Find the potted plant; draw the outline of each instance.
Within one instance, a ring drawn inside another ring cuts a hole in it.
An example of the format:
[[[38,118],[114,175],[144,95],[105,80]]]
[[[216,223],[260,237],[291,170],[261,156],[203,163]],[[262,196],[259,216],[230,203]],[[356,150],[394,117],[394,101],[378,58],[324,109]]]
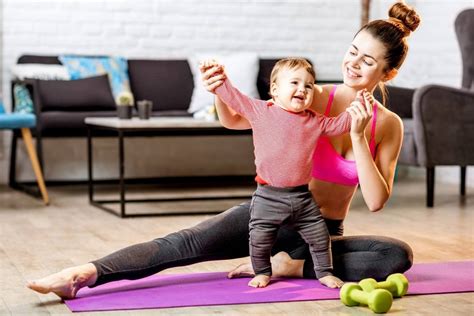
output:
[[[132,113],[133,109],[134,101],[133,95],[129,92],[125,91],[123,91],[116,97],[117,111],[117,112],[119,119],[131,119],[132,117]]]

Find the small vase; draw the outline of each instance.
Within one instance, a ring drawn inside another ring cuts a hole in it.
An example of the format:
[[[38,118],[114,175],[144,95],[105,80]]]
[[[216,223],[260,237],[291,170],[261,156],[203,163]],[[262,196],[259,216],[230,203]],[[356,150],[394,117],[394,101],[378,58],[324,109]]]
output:
[[[132,113],[133,107],[131,106],[117,106],[117,114],[119,119],[131,119],[132,117]]]
[[[138,110],[138,114],[140,119],[145,120],[150,119],[152,113],[153,103],[154,102],[146,100],[142,100],[137,102]]]

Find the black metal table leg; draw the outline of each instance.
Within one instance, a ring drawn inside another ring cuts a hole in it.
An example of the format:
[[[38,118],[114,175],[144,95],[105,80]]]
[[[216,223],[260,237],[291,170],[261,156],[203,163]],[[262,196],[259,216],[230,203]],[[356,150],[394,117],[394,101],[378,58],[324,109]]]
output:
[[[93,179],[93,164],[92,143],[92,131],[91,127],[88,127],[87,131],[88,131],[87,145],[88,159],[88,188],[89,202],[92,203],[93,201],[93,191],[94,189],[93,184],[94,186]]]
[[[120,201],[120,213],[122,218],[126,216],[125,203],[125,191],[124,170],[124,138],[123,131],[119,130],[118,132],[119,148],[119,179]]]
[[[427,167],[426,169],[427,175],[426,173],[427,191],[427,198],[426,203],[427,207],[432,208],[434,204],[434,197],[435,177],[435,168],[433,167]]]
[[[465,196],[466,188],[466,171],[467,167],[465,166],[461,166],[460,169],[460,175],[461,179],[460,184],[460,194],[461,196]]]

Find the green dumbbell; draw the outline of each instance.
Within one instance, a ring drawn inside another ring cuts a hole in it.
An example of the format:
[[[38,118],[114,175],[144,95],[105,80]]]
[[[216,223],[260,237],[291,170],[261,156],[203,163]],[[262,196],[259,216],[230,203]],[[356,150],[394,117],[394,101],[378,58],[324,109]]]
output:
[[[394,297],[400,297],[404,296],[407,292],[409,283],[406,277],[400,273],[396,273],[398,274],[393,274],[388,277],[386,281],[378,282],[374,279],[370,278],[364,279],[359,282],[359,286],[366,292],[370,292],[376,289],[385,289],[391,292]]]
[[[385,313],[390,310],[393,300],[392,294],[388,291],[383,289],[376,289],[370,292],[365,292],[358,284],[354,283],[345,283],[340,291],[340,298],[343,304],[347,306],[356,306],[361,304],[366,305],[375,313]]]

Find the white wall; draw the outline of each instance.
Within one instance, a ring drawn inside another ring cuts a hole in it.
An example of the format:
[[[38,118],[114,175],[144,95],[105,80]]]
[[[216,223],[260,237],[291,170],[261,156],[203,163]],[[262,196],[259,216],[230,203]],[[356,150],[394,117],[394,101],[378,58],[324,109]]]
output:
[[[2,48],[4,47],[3,38],[3,6],[0,2],[0,48]],[[3,49],[0,49],[0,73],[3,73]],[[0,97],[1,99],[2,92],[3,80],[3,76],[0,76]]]
[[[418,87],[425,84],[434,83],[460,87],[462,67],[460,53],[454,30],[454,21],[458,13],[464,9],[474,6],[474,0],[417,0],[415,1],[406,1],[417,9],[422,18],[422,22],[417,30],[413,33],[409,39],[410,48],[409,53],[397,77],[393,80],[393,84],[400,86],[411,87]],[[386,13],[387,9],[393,1],[384,0],[382,1],[372,1],[374,5],[372,18],[384,18]]]
[[[3,82],[4,78],[3,73],[3,55],[4,51],[3,30],[4,25],[3,20],[4,22],[3,15],[3,4],[0,0],[0,75],[0,90],[0,100],[3,100]],[[0,131],[0,170],[6,170],[5,154],[4,150],[5,146],[5,141],[6,135]],[[0,183],[4,182],[4,173],[0,171]]]
[[[219,0],[183,0],[179,1],[157,0],[3,0],[3,89],[6,101],[8,97],[9,68],[19,56],[26,53],[52,55],[63,53],[92,54],[111,54],[134,58],[185,58],[197,52],[228,52],[252,49],[264,57],[274,57],[290,55],[302,55],[314,60],[319,77],[323,79],[340,79],[340,60],[359,26],[360,14],[360,0]],[[423,18],[423,23],[410,39],[411,49],[405,65],[395,83],[402,86],[414,87],[433,82],[455,86],[460,86],[461,63],[453,28],[454,17],[462,9],[473,5],[473,0],[430,0],[407,1],[418,9]],[[254,169],[251,162],[252,148],[249,139],[225,140],[217,145],[213,140],[175,140],[166,154],[155,151],[149,160],[173,159],[172,168],[165,167],[160,171],[164,174],[186,173],[192,170],[203,174],[228,173],[224,168],[217,168],[208,161],[217,161],[214,154],[205,154],[219,147],[219,164],[234,160],[232,167],[242,173],[249,173]],[[85,158],[85,143],[81,141],[45,141],[48,165],[45,170],[47,178],[83,178],[85,174],[83,164],[75,163],[80,158]],[[386,17],[386,12],[392,1],[373,1],[371,18]],[[105,161],[115,159],[114,143],[106,141],[98,145]],[[7,170],[8,141],[4,141],[3,149],[0,145],[0,170]],[[190,165],[179,151],[186,146],[185,157],[202,155],[202,164]],[[138,157],[133,158],[137,174],[144,173],[147,167],[137,162]],[[105,176],[115,173],[115,167],[105,164],[101,174]],[[234,154],[237,145],[241,162],[237,163]],[[474,177],[469,169],[469,184],[473,184]],[[6,180],[6,173],[1,173],[0,182]],[[446,179],[457,181],[457,172],[454,178],[448,175]],[[438,179],[443,179],[443,175],[438,175]]]
[[[407,58],[397,77],[393,81],[393,85],[415,88],[425,84],[434,83],[457,87],[461,87],[462,62],[457,40],[454,31],[454,21],[458,13],[465,9],[474,7],[474,0],[418,0],[414,1],[406,1],[417,9],[423,19],[420,27],[411,36],[409,40],[410,48]],[[459,167],[446,167],[436,168],[436,181],[440,181],[452,183],[460,183]],[[372,1],[374,4],[372,18],[384,18],[386,10],[393,1],[384,0],[382,1]],[[474,188],[474,167],[467,167],[467,185]],[[408,168],[410,175],[417,177],[425,177],[425,171],[419,168]]]

